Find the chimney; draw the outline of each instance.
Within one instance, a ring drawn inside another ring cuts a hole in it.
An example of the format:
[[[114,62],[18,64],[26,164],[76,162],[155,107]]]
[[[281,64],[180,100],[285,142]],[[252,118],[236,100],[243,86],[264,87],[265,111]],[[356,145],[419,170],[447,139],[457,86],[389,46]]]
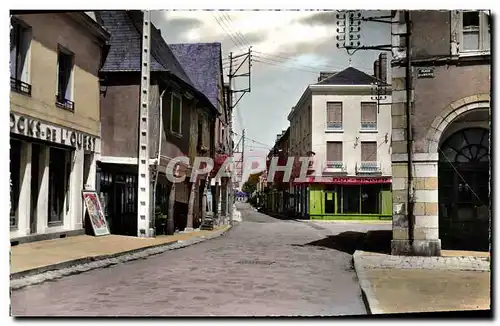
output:
[[[320,72],[320,75],[318,79],[318,82],[320,82],[320,81],[325,79],[337,73],[338,72]]]
[[[374,77],[378,79],[379,79],[380,68],[380,64],[379,60],[375,60],[374,63],[373,67],[374,73]]]
[[[387,82],[387,54],[385,53],[381,53],[379,56],[379,80],[380,78],[383,82]]]

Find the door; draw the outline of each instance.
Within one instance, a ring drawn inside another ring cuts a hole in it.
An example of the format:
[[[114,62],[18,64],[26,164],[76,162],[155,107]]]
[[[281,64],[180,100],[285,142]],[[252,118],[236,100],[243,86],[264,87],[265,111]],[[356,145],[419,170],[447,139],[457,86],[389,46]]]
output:
[[[335,214],[335,191],[333,190],[326,190],[324,194],[325,196],[324,200],[325,204],[325,214]]]

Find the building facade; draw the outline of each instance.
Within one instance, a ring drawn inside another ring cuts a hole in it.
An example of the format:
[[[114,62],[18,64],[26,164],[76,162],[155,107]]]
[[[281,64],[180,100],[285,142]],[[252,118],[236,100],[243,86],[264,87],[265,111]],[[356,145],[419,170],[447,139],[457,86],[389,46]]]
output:
[[[393,229],[392,254],[440,255],[441,248],[448,249],[488,250],[490,221],[491,217],[489,187],[491,183],[489,170],[490,136],[491,51],[491,14],[486,11],[397,11],[393,12],[393,48],[400,48],[393,51],[392,70],[393,97],[392,114]]]
[[[311,219],[391,219],[391,153],[390,140],[391,134],[390,105],[391,101],[390,86],[386,84],[385,74],[380,75],[380,71],[386,71],[386,55],[382,54],[379,59],[382,63],[373,76],[351,67],[339,72],[330,74],[317,83],[308,87],[297,104],[289,115],[291,126],[291,149],[294,157],[312,156],[313,160],[308,169],[308,181],[294,187],[299,194],[298,208]]]
[[[101,140],[100,130],[99,81],[98,72],[106,52],[106,45],[109,35],[88,13],[75,13],[52,13],[40,14],[20,13],[12,15],[10,34],[10,78],[11,82],[10,103],[10,190],[11,199],[10,220],[10,237],[12,243],[83,233],[84,213],[82,190],[96,188],[96,162],[100,157]]]

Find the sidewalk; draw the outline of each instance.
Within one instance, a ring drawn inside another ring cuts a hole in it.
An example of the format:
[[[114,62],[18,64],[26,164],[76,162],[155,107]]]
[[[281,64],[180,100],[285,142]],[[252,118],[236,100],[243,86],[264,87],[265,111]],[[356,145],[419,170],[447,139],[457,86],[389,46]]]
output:
[[[215,227],[213,231],[196,231],[188,233],[181,233],[169,236],[159,236],[155,238],[142,238],[114,235],[95,237],[86,235],[28,243],[11,247],[10,260],[11,286],[16,288],[37,283],[50,279],[59,277],[61,273],[67,275],[95,268],[103,267],[121,262],[132,260],[197,243],[209,239],[220,236],[229,230],[230,226]],[[56,271],[67,270],[60,273]]]
[[[443,251],[441,257],[418,257],[396,256],[367,252],[358,250],[353,255],[354,263],[359,282],[366,300],[370,313],[374,314],[471,310],[490,310],[490,266],[488,253],[449,251]]]

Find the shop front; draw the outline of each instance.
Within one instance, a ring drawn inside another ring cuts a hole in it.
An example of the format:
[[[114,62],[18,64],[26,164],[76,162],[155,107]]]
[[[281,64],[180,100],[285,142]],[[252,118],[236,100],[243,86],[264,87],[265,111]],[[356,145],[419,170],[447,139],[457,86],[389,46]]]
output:
[[[308,210],[310,219],[335,220],[344,219],[348,220],[365,219],[385,219],[390,220],[392,217],[392,204],[391,181],[391,177],[328,177],[324,178],[310,178],[307,183],[308,185],[308,200],[309,208]]]
[[[10,112],[10,233],[11,243],[17,243],[33,241],[66,235],[83,233],[83,216],[84,210],[82,196],[82,189],[95,189],[95,180],[96,160],[100,147],[100,140],[97,136],[84,133],[68,127],[60,126],[13,112]]]

